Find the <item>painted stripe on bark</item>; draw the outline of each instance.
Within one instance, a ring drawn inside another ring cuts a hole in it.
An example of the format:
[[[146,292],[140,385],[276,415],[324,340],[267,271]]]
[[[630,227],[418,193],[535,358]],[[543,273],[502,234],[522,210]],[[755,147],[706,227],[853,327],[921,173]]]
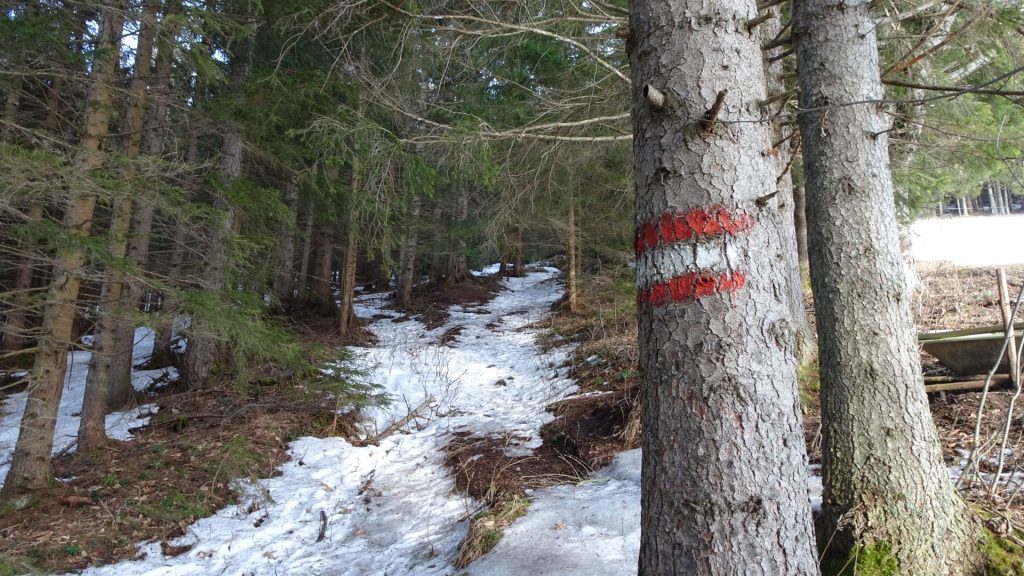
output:
[[[729,272],[716,275],[702,272],[694,272],[673,278],[666,282],[656,283],[638,291],[638,298],[639,302],[657,306],[671,302],[679,302],[694,298],[699,298],[719,293],[729,293],[737,291],[745,285],[746,277],[743,272]]]
[[[666,245],[684,241],[700,240],[718,236],[733,235],[752,227],[756,221],[752,216],[741,210],[729,210],[723,206],[716,205],[705,208],[697,208],[684,212],[678,211],[666,212],[642,224],[638,229],[635,241],[635,252],[638,257],[643,253],[659,245]]]
[[[645,252],[637,260],[637,275],[638,287],[642,289],[650,285],[667,282],[673,278],[694,272],[717,274],[731,271],[734,264],[741,261],[738,250],[723,239],[685,244],[680,243],[670,246],[663,246]]]
[[[696,208],[685,212],[671,211],[649,220],[640,226],[636,238],[638,303],[660,305],[740,290],[746,283],[746,273],[732,269],[734,265],[742,260],[738,251],[728,240],[739,233],[750,229],[756,222],[752,216],[740,210],[731,211],[720,205],[704,208]]]

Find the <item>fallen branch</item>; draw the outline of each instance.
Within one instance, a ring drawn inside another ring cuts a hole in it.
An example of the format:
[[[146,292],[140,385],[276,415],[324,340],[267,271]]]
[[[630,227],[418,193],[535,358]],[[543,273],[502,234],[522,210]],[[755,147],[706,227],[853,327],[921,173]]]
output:
[[[318,543],[324,540],[326,532],[327,522],[327,515],[322,509],[320,512],[320,525],[318,535],[316,541]]]
[[[386,429],[379,433],[361,440],[354,442],[353,445],[360,446],[372,445],[377,446],[381,440],[391,435],[399,430],[427,409],[434,400],[434,396],[428,396],[423,402],[414,409],[409,411],[407,415],[401,419],[396,421],[387,427]]]

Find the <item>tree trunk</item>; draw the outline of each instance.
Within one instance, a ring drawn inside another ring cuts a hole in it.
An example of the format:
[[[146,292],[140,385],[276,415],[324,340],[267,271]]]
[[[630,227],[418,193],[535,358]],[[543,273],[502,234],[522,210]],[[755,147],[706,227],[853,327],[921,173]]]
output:
[[[294,183],[290,182],[285,185],[284,196],[284,202],[288,210],[289,220],[283,225],[280,236],[279,251],[279,267],[277,276],[275,280],[273,290],[278,300],[283,302],[293,299],[294,275],[295,234],[297,223],[297,211],[296,204],[298,196],[298,188]]]
[[[436,202],[434,208],[432,221],[434,224],[432,247],[433,251],[430,270],[430,279],[433,284],[440,284],[444,279],[446,269],[444,257],[444,247],[442,239],[443,238],[444,214],[440,202]]]
[[[213,366],[228,360],[231,352],[229,344],[211,333],[201,317],[193,319],[187,348],[183,377],[190,387],[207,387]],[[234,233],[236,215],[234,206],[225,198],[222,192],[217,192],[214,199],[214,206],[220,210],[222,215],[220,224],[212,228],[210,236],[209,262],[205,272],[206,288],[212,298],[217,298],[225,286],[229,262],[227,250],[228,237]],[[221,161],[219,171],[225,181],[231,182],[242,177],[243,139],[239,127],[230,124],[225,127],[221,148]],[[236,90],[240,89],[249,76],[253,52],[253,38],[248,36],[234,42],[231,64],[231,87]]]
[[[462,282],[468,278],[469,272],[466,257],[466,243],[460,226],[468,218],[468,195],[461,187],[455,199],[455,204],[453,212],[453,217],[456,224],[457,232],[453,234],[449,244],[448,265],[447,263],[445,283],[452,284]]]
[[[6,98],[4,116],[6,120],[15,124],[17,123],[17,113],[19,109],[21,100],[23,79],[21,75],[15,75],[11,80],[11,85],[5,94]]]
[[[576,227],[574,202],[572,193],[570,192],[568,211],[567,261],[566,276],[566,296],[567,308],[570,313],[576,313],[578,309],[577,268],[576,254],[577,250],[576,241]]]
[[[633,0],[630,10],[630,59],[633,83],[634,161],[637,184],[637,274],[643,422],[640,575],[817,575],[810,507],[806,491],[806,460],[798,396],[788,285],[786,226],[791,225],[790,206],[781,207],[775,195],[777,171],[769,155],[772,127],[762,122],[716,123],[699,121],[720,102],[717,119],[729,121],[760,117],[759,104],[766,98],[759,40],[746,31],[746,23],[758,16],[754,1]]]
[[[517,277],[521,277],[525,275],[523,256],[523,251],[522,228],[518,227],[516,231],[516,236],[514,250],[513,276]]]
[[[67,350],[72,338],[76,301],[86,260],[85,244],[88,240],[96,199],[89,178],[102,164],[101,146],[108,134],[111,113],[112,93],[125,7],[125,0],[119,0],[100,6],[101,21],[84,118],[85,128],[75,166],[79,175],[79,186],[71,185],[65,219],[69,240],[59,251],[54,262],[54,271],[44,312],[43,323],[28,390],[28,397],[11,466],[0,495],[7,501],[27,491],[46,487],[51,480],[51,455],[56,420],[67,363]]]
[[[182,8],[180,0],[167,0],[162,32],[159,38],[151,113],[147,120],[145,153],[154,156],[163,154],[163,132],[167,114],[169,91],[169,81],[173,63],[174,37],[180,27],[166,17],[181,14]],[[173,338],[173,320],[169,317],[175,313],[171,293],[165,293],[161,305],[161,319],[155,330],[153,350],[147,365],[150,369],[161,368],[175,364],[177,360],[171,349]],[[129,254],[139,267],[149,263],[149,238],[155,213],[155,205],[144,200],[138,205],[134,218],[135,237],[129,245]],[[184,222],[175,222],[171,260],[167,280],[169,284],[176,285],[181,276],[185,260],[185,248],[188,236]],[[187,137],[184,160],[187,166],[194,167],[198,161],[202,123],[193,118]],[[191,111],[197,111],[204,99],[205,86],[198,77],[195,88],[191,95]],[[195,177],[188,177],[185,186],[186,194],[190,195],[195,186]],[[201,44],[207,53],[210,49],[208,39]],[[130,286],[135,295],[136,285],[134,280]]]
[[[78,435],[78,449],[85,452],[99,449],[106,443],[105,424],[109,398],[116,390],[112,381],[113,369],[119,355],[128,352],[130,366],[130,350],[117,347],[117,329],[128,309],[124,300],[124,272],[113,268],[107,271],[107,280],[102,289],[98,313],[93,351],[90,358]],[[124,259],[131,217],[131,197],[126,195],[115,200],[109,233],[108,252],[112,258]],[[128,380],[129,396],[131,388]]]
[[[106,281],[102,288],[95,333],[94,350],[90,359],[78,436],[78,448],[83,451],[91,451],[102,447],[106,442],[105,417],[108,410],[123,407],[132,396],[131,371],[134,326],[129,317],[136,303],[125,298],[133,295],[126,285],[127,275],[115,265],[106,270]],[[137,158],[141,150],[147,95],[159,1],[148,0],[143,6],[125,124],[126,137],[123,153],[128,160]],[[114,199],[107,251],[112,258],[122,260],[128,253],[129,232],[133,209],[133,197],[128,193]],[[125,178],[130,180],[134,177],[133,168],[129,168]]]
[[[794,220],[798,252],[799,262],[802,271],[808,269],[809,265],[808,255],[807,232],[806,205],[806,195],[804,186],[802,184],[793,188],[794,206]]]
[[[325,228],[318,231],[317,252],[317,264],[315,286],[318,301],[327,309],[333,309],[335,305],[332,287],[334,244],[333,234]]]
[[[795,149],[787,143],[797,128],[774,122],[772,139],[781,143],[771,149],[770,156],[774,161],[777,173],[776,182],[776,199],[786,221],[784,239],[788,247],[784,251],[784,262],[788,275],[788,293],[791,312],[791,320],[796,342],[796,356],[799,367],[813,362],[817,356],[815,335],[811,329],[803,292],[803,278],[801,264],[800,237],[795,206],[797,192],[794,188],[792,173]],[[784,59],[777,58],[772,60],[768,52],[762,52],[763,64],[765,69],[766,91],[771,97],[786,92]],[[765,9],[764,14],[771,16],[756,28],[762,44],[776,38],[782,31],[782,6],[773,6]],[[785,112],[788,105],[788,99],[778,104],[778,113]],[[773,116],[776,111],[768,110]],[[806,233],[806,220],[803,224]]]
[[[418,230],[420,207],[420,200],[418,196],[414,196],[411,201],[408,214],[408,221],[405,228],[405,234],[402,242],[400,260],[400,270],[398,284],[398,296],[397,301],[399,308],[406,309],[410,306],[413,287],[415,282],[416,268],[416,254],[418,242]]]
[[[310,284],[309,271],[313,240],[313,214],[312,203],[309,201],[304,209],[301,217],[302,239],[302,246],[299,258],[299,268],[296,279],[294,290],[297,298],[301,301],[307,301],[309,297]]]
[[[354,300],[355,276],[357,261],[358,244],[357,239],[357,213],[351,210],[346,228],[346,237],[344,249],[344,260],[339,279],[339,334],[343,336],[347,335],[354,322]],[[353,175],[353,191],[358,190],[358,177]]]
[[[21,247],[22,254],[15,278],[14,290],[9,307],[6,314],[6,322],[3,341],[0,345],[0,351],[9,352],[20,350],[24,345],[31,303],[30,294],[32,290],[35,267],[35,253],[37,249],[35,242],[30,241]],[[43,217],[43,209],[40,203],[34,201],[29,205],[27,217],[29,222],[34,223],[40,222]]]
[[[382,292],[387,291],[390,287],[390,279],[391,273],[388,264],[386,255],[382,253],[375,257],[373,262],[374,278],[373,290]]]
[[[144,124],[141,152],[149,156],[158,156],[162,154],[164,126],[168,108],[169,84],[172,71],[175,35],[180,27],[177,18],[183,9],[179,0],[168,0],[157,40],[157,52],[154,73],[151,83],[152,93]],[[134,361],[133,356],[135,325],[126,318],[118,325],[116,362],[113,371],[111,392],[108,396],[108,408],[116,409],[124,405],[131,394],[131,372]],[[155,211],[155,199],[144,192],[135,195],[134,211],[132,221],[133,233],[128,245],[128,257],[133,266],[141,272],[149,265],[149,248]],[[140,279],[128,276],[125,300],[127,306],[134,310],[145,293],[145,287]],[[165,329],[161,343],[168,342],[168,348],[157,349],[155,340],[153,353],[148,362],[149,366],[165,366],[171,363],[169,344],[170,333]]]
[[[811,271],[819,338],[822,415],[825,529],[831,540],[828,553],[842,563],[872,556],[875,564],[897,561],[900,574],[970,574],[975,565],[974,529],[969,512],[953,488],[943,462],[922,381],[913,320],[899,246],[887,140],[888,118],[877,105],[845,105],[850,102],[882,99],[874,26],[867,0],[798,0],[793,11],[801,100],[800,124],[806,177]]]

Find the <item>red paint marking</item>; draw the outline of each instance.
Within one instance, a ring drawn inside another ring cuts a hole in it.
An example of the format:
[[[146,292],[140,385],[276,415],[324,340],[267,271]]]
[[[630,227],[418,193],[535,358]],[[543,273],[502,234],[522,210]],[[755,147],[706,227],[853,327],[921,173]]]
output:
[[[697,272],[693,272],[673,278],[666,282],[657,283],[639,291],[638,298],[640,302],[656,306],[665,304],[669,302],[679,302],[692,298],[696,299],[719,293],[727,293],[736,292],[744,286],[746,281],[745,275],[741,272],[726,273],[718,275]]]
[[[644,252],[659,245],[694,239],[698,240],[723,235],[733,235],[752,227],[756,221],[752,216],[740,210],[730,211],[723,206],[718,205],[705,208],[698,208],[683,212],[675,211],[667,212],[644,223],[638,229],[635,242],[635,252],[638,257]]]

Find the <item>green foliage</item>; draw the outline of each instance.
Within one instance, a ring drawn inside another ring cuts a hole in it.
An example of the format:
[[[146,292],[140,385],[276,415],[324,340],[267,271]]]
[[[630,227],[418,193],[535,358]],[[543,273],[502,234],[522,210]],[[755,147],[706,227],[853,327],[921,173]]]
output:
[[[529,499],[519,494],[506,492],[490,495],[491,504],[489,508],[476,514],[471,521],[467,535],[459,547],[455,564],[457,568],[463,568],[492,549],[501,540],[504,530],[515,520],[525,514],[530,504]]]
[[[828,555],[822,563],[821,570],[823,576],[900,576],[898,563],[892,552],[891,544],[885,542],[876,542],[869,545],[857,547],[851,550],[844,556],[836,556]]]
[[[194,320],[187,332],[193,334],[202,331],[228,343],[231,351],[231,367],[237,383],[244,385],[249,383],[253,369],[263,363],[271,363],[291,372],[302,370],[307,366],[305,350],[292,332],[267,319],[268,305],[261,295],[253,292],[237,290],[214,291],[189,289],[180,292],[177,299],[183,314]]]
[[[35,567],[29,558],[17,558],[0,555],[0,576],[20,576],[41,574],[45,573],[40,569]]]
[[[135,509],[141,514],[160,522],[187,523],[210,515],[211,511],[208,502],[208,498],[204,493],[192,494],[172,493],[155,504],[138,504]]]
[[[1015,542],[1009,538],[999,538],[986,530],[978,546],[983,560],[983,575],[988,576],[1024,576],[1024,548],[1018,543],[1024,534],[1019,531],[1014,531]]]
[[[79,545],[72,543],[64,543],[61,548],[64,553],[69,556],[76,556],[81,554],[81,548]]]
[[[393,400],[389,395],[381,391],[381,385],[367,381],[365,372],[356,367],[351,352],[347,349],[330,350],[318,349],[312,354],[313,362],[309,365],[315,368],[308,372],[302,380],[304,387],[313,392],[323,394],[334,402],[336,412],[359,410],[366,408],[387,406]]]

